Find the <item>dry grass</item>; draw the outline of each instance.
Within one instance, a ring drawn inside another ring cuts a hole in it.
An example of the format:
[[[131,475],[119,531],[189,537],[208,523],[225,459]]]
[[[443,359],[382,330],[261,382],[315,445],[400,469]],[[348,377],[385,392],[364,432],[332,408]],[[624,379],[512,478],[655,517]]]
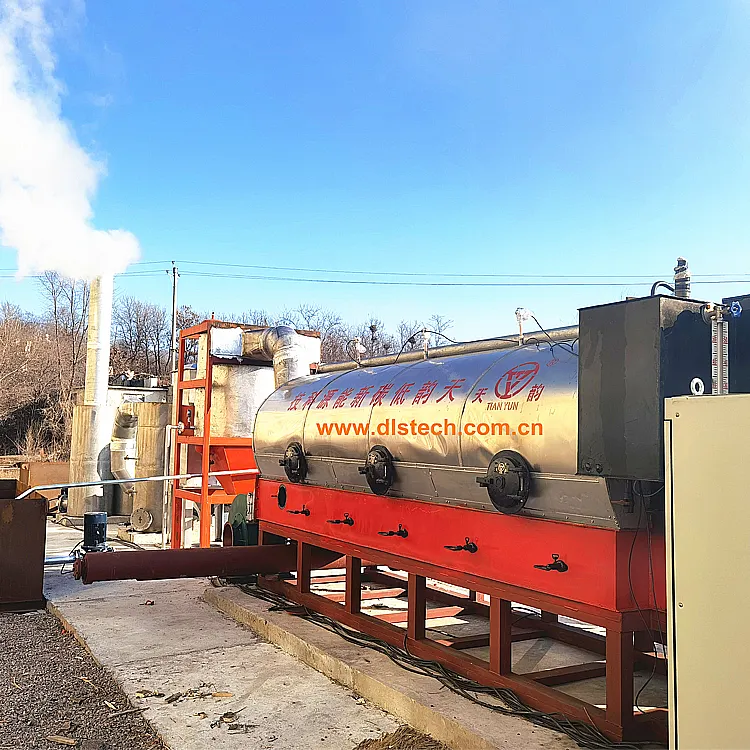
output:
[[[359,744],[354,750],[449,750],[446,746],[425,735],[418,732],[407,726],[402,726],[395,732],[384,735],[380,738],[366,740]]]

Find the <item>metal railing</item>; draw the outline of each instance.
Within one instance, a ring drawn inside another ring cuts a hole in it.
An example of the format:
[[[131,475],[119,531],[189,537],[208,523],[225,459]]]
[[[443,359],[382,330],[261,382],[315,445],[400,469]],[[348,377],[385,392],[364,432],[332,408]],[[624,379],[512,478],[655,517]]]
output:
[[[137,483],[186,479],[201,478],[203,474],[197,473],[189,474],[176,474],[139,478],[130,478],[71,483],[40,485],[28,488],[14,499],[22,500],[34,492],[46,491],[46,490],[104,486]],[[213,472],[208,472],[208,477],[260,474],[258,469],[238,469]]]

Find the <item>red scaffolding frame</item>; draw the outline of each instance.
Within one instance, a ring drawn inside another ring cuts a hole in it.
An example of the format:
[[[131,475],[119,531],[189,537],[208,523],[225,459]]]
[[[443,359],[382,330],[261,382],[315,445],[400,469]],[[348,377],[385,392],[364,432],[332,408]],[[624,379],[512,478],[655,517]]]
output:
[[[213,371],[216,358],[211,355],[211,329],[232,327],[238,324],[211,319],[192,327],[180,331],[177,379],[174,396],[176,404],[177,423],[183,426],[178,430],[173,443],[172,463],[174,475],[182,473],[182,447],[187,446],[186,468],[189,472],[193,450],[200,457],[201,486],[196,489],[182,487],[179,480],[173,480],[171,548],[181,548],[183,543],[185,501],[193,502],[199,510],[199,547],[211,546],[211,523],[213,506],[231,504],[239,493],[254,493],[257,471],[252,449],[252,438],[211,435],[211,418]],[[188,379],[186,365],[187,342],[193,340],[198,342],[202,337],[206,337],[206,360],[204,377]],[[183,403],[183,396],[188,390],[204,390],[201,435],[196,435],[196,420],[192,405]],[[217,477],[221,487],[210,486],[209,472],[236,470],[238,476],[226,475]],[[254,475],[247,472],[255,469]]]

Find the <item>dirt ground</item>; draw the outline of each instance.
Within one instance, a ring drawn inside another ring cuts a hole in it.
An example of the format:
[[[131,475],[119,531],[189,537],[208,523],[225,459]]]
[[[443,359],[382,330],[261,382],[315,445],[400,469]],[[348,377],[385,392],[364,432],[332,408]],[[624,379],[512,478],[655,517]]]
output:
[[[53,748],[76,747],[80,750],[156,750],[165,747],[141,712],[130,711],[133,707],[111,676],[99,667],[88,653],[64,630],[57,619],[45,612],[34,612],[27,614],[0,614],[0,750],[25,750],[29,748]]]

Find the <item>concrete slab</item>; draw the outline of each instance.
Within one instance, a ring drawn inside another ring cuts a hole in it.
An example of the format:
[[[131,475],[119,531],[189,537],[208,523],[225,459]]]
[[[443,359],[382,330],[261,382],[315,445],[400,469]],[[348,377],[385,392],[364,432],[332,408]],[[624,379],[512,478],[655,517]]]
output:
[[[578,746],[563,735],[537,727],[524,720],[497,714],[449,691],[433,678],[415,675],[397,666],[385,655],[359,647],[312,623],[281,612],[268,611],[271,605],[247,595],[235,588],[207,589],[204,595],[205,600],[289,653],[421,731],[457,750],[571,750]]]
[[[190,579],[144,583],[120,582],[84,586],[54,567],[45,574],[45,592],[52,610],[116,679],[135,706],[145,708],[145,716],[173,750],[203,750],[210,748],[277,750],[304,750],[310,748],[349,750],[363,740],[396,730],[399,722],[378,708],[229,619],[200,599],[208,581]],[[80,532],[53,526],[48,539],[48,553],[67,551],[80,539]],[[235,731],[221,717],[229,712],[236,712]],[[148,697],[146,690],[163,694]]]

